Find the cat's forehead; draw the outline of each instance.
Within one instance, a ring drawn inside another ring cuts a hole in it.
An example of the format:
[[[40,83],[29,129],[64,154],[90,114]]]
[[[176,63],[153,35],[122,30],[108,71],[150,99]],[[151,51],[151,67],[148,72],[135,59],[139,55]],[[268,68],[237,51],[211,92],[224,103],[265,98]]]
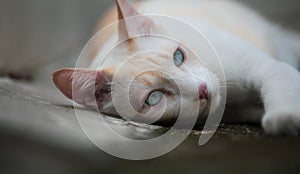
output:
[[[178,47],[179,43],[175,41],[168,38],[165,38],[161,36],[148,36],[144,37],[139,37],[134,39],[134,42],[130,42],[129,44],[133,44],[135,47],[135,49],[131,49],[136,52],[145,51],[152,51],[150,50],[156,51],[160,51],[171,52]]]

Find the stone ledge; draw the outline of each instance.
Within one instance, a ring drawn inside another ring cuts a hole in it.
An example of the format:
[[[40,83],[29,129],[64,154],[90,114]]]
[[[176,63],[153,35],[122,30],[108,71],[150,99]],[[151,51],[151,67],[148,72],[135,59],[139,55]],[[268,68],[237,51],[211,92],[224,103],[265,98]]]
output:
[[[80,128],[72,107],[68,106],[69,102],[51,99],[47,100],[49,95],[56,96],[49,91],[41,96],[42,88],[35,88],[28,84],[17,83],[9,80],[0,80],[0,103],[1,113],[0,118],[1,154],[0,161],[5,161],[0,169],[1,173],[20,173],[25,171],[29,173],[75,173],[120,173],[124,173],[136,171],[147,173],[228,173],[232,174],[239,173],[295,173],[299,172],[298,159],[300,152],[300,139],[296,137],[266,137],[260,128],[254,125],[228,125],[222,124],[212,139],[202,147],[197,144],[201,131],[193,131],[185,141],[170,153],[156,159],[136,162],[118,159],[109,155],[98,149],[90,142]],[[106,117],[109,123],[124,130],[130,130],[129,133],[137,138],[143,139],[158,134],[167,128],[156,126],[133,125],[119,119]],[[94,121],[99,121],[99,116],[92,111],[82,109],[87,119]]]

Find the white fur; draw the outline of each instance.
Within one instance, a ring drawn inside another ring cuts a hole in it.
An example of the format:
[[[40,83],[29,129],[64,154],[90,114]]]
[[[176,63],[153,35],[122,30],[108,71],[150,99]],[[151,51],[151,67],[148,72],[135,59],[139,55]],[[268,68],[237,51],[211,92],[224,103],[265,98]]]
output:
[[[139,2],[136,6],[142,14],[151,14],[168,15],[182,20],[201,31],[208,39],[216,50],[221,60],[229,85],[229,94],[234,96],[233,100],[240,101],[247,98],[248,91],[252,89],[257,90],[261,93],[265,109],[265,114],[262,118],[262,125],[266,132],[272,134],[288,133],[289,134],[297,134],[300,127],[300,76],[298,71],[292,67],[298,67],[300,53],[299,49],[300,41],[295,39],[294,35],[277,27],[270,23],[254,12],[235,1],[200,1],[192,0],[188,1],[172,0],[152,0]],[[105,49],[113,46],[117,40],[116,36],[106,43]],[[93,63],[92,68],[97,68],[102,51],[100,51],[98,56]],[[110,65],[117,65],[120,60],[113,59]],[[216,73],[219,71],[212,66],[210,71]],[[198,71],[196,68],[191,71]],[[211,85],[214,87],[218,85]],[[237,96],[237,89],[239,92]]]

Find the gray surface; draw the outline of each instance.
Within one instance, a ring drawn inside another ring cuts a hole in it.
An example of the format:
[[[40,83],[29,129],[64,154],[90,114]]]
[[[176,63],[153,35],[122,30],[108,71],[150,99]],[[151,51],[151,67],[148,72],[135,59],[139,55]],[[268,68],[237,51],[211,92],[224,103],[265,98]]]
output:
[[[200,133],[199,131],[193,131],[186,141],[170,153],[159,158],[146,161],[134,161],[122,160],[111,156],[98,149],[86,138],[79,125],[75,116],[73,108],[68,105],[61,105],[60,102],[53,100],[49,96],[37,92],[38,88],[35,89],[26,84],[14,82],[6,79],[0,81],[0,108],[1,112],[0,123],[0,135],[1,139],[0,148],[0,173],[109,173],[192,173],[282,173],[295,173],[299,170],[300,140],[298,137],[266,137],[258,126],[244,125],[221,125],[215,136],[209,143],[204,146],[198,146],[197,143]],[[127,133],[136,138],[145,138],[150,137],[165,128],[157,127],[154,129],[147,126],[134,126],[122,120],[107,117],[108,121],[110,125]],[[99,116],[94,112],[86,110],[81,110],[85,112],[84,119],[91,120],[97,122]],[[101,132],[101,126],[96,130]]]
[[[173,151],[162,157],[146,161],[132,161],[120,160],[105,153],[98,149],[86,138],[79,125],[70,102],[64,99],[56,90],[50,82],[50,72],[58,68],[66,66],[72,66],[82,48],[91,35],[94,26],[99,16],[112,4],[114,0],[60,0],[42,1],[34,0],[20,1],[0,0],[0,72],[15,71],[22,71],[34,73],[35,81],[31,83],[22,83],[0,78],[0,173],[122,173],[251,173],[299,173],[300,138],[296,137],[266,137],[258,125],[222,125],[212,140],[204,146],[198,146],[197,142],[200,132],[194,131],[185,142]],[[300,1],[296,0],[243,0],[248,4],[258,10],[272,20],[288,28],[300,29],[299,19],[300,15],[299,7]],[[129,134],[141,138],[158,133],[146,127],[141,128],[145,134],[138,131],[131,131],[135,128],[120,120],[112,119],[110,123],[123,130],[127,129]],[[87,110],[82,110],[87,113],[85,119],[95,119],[95,113]]]

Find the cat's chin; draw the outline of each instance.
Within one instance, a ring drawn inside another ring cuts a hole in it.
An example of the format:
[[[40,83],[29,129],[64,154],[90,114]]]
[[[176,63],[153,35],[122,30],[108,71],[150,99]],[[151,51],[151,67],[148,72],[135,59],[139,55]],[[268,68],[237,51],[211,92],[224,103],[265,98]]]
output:
[[[216,94],[214,94],[207,100],[200,101],[200,103],[202,110],[202,114],[207,115],[210,113],[214,113],[217,109],[219,107],[220,101],[220,96],[217,92]]]

